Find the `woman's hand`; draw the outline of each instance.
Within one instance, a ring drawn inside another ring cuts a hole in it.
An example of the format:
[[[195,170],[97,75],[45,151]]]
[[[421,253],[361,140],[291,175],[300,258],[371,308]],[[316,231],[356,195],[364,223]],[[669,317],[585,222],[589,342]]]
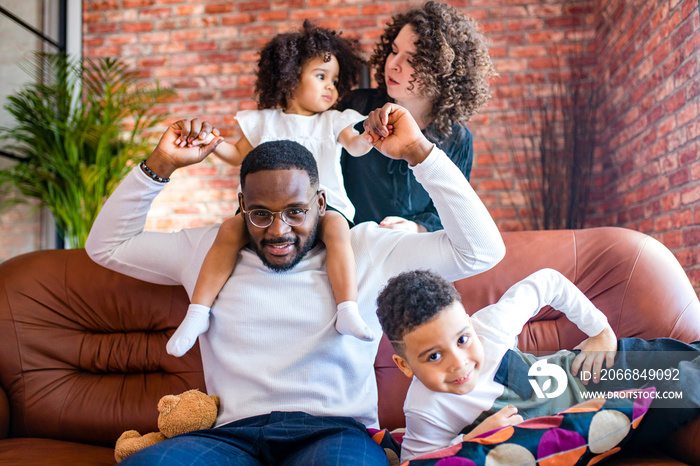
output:
[[[412,232],[427,232],[427,230],[424,226],[412,221],[406,219],[401,217],[393,216],[388,216],[382,220],[378,225],[383,228]]]

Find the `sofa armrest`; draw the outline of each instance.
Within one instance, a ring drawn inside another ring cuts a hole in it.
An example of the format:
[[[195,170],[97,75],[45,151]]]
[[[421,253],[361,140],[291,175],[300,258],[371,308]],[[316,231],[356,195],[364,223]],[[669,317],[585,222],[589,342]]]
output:
[[[700,436],[700,418],[696,418],[691,422],[672,434],[668,438],[668,442],[663,446],[662,450],[674,458],[681,460],[689,464],[700,464],[700,445],[697,441]]]
[[[10,407],[8,398],[6,393],[4,389],[0,386],[0,439],[4,439],[8,437],[9,433],[10,413]]]
[[[104,268],[93,262],[82,249],[38,251],[14,257],[0,264],[0,384],[5,390],[11,411],[4,407],[0,398],[0,416],[6,410],[10,425],[8,434],[13,437],[34,437],[112,447],[116,439],[127,429],[148,432],[157,430],[157,402],[163,395],[180,393],[193,388],[206,389],[198,344],[180,359],[165,353],[166,342],[185,314],[189,300],[184,288],[146,283]]]

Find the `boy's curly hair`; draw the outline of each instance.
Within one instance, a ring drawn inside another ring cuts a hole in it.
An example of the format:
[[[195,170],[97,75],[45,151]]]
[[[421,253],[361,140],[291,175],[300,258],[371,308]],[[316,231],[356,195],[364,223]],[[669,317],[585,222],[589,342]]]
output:
[[[405,356],[403,337],[417,327],[426,323],[432,319],[441,311],[455,302],[461,302],[461,296],[452,284],[439,275],[426,270],[415,270],[402,273],[390,279],[377,298],[377,315],[383,330],[397,353],[403,357]]]
[[[361,56],[360,44],[355,40],[344,38],[334,31],[313,25],[309,20],[305,20],[301,30],[277,35],[262,48],[258,65],[255,92],[258,97],[258,109],[286,107],[288,99],[292,98],[300,82],[302,66],[317,56],[329,61],[331,54],[337,58],[339,65],[339,75],[336,87],[339,101],[357,84],[364,61]]]
[[[412,75],[414,84],[420,83],[419,92],[433,101],[431,132],[430,137],[437,141],[443,140],[451,134],[453,123],[468,119],[490,100],[489,79],[496,74],[484,36],[478,30],[477,23],[471,18],[463,16],[455,7],[429,0],[422,8],[414,8],[405,13],[394,16],[387,26],[369,62],[376,69],[375,78],[379,87],[386,90],[384,68],[387,58],[392,52],[392,43],[404,26],[410,25],[418,37],[416,44],[416,53],[410,63],[416,72]]]

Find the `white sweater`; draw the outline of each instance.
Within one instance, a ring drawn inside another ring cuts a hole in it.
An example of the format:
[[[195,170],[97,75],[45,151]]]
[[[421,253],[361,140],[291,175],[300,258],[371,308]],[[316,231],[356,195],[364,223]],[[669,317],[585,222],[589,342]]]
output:
[[[377,389],[373,365],[379,341],[367,342],[339,334],[334,327],[336,308],[325,267],[325,248],[317,246],[294,268],[283,273],[270,271],[250,249],[242,250],[231,278],[223,288],[213,306],[209,330],[199,338],[207,392],[220,396],[221,404],[217,425],[274,411],[300,411],[319,416],[349,416],[369,427],[377,427]],[[417,178],[431,195],[445,227],[444,231],[414,234],[380,228],[374,223],[360,224],[350,231],[357,264],[359,306],[362,317],[376,335],[382,334],[376,314],[376,297],[389,278],[403,271],[421,268],[433,270],[452,281],[489,269],[503,258],[505,249],[496,225],[461,172],[441,150],[435,148],[425,161],[413,168]],[[152,201],[165,185],[151,180],[137,167],[127,176],[104,206],[93,227],[86,245],[87,252],[97,263],[133,277],[160,284],[183,285],[191,296],[203,260],[217,233],[218,226],[182,230],[174,233],[144,232],[143,227]]]
[[[463,442],[460,430],[470,425],[485,411],[495,411],[494,402],[504,394],[504,386],[493,379],[504,356],[509,349],[517,350],[517,337],[527,322],[538,313],[540,309],[548,305],[560,311],[582,331],[590,336],[595,336],[604,330],[607,324],[607,318],[577,287],[560,273],[552,269],[541,269],[510,287],[497,303],[488,306],[474,313],[471,318],[475,333],[483,345],[484,359],[479,377],[473,390],[469,393],[462,395],[434,392],[425,387],[415,376],[408,391],[404,406],[406,417],[406,430],[402,445],[401,461],[406,461],[433,451]],[[507,401],[519,408],[519,414],[526,415],[522,407],[514,398]],[[573,393],[581,384],[567,387]],[[571,372],[568,366],[565,372]],[[564,351],[557,353],[563,356]]]

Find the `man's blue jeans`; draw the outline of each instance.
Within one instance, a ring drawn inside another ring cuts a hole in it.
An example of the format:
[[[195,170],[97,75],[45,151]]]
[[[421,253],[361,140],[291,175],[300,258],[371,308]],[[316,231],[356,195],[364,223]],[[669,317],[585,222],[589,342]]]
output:
[[[273,413],[240,420],[216,428],[197,431],[181,435],[164,441],[129,456],[121,463],[125,465],[256,465],[304,466],[317,465],[389,465],[383,449],[370,436],[364,426],[351,418],[341,417],[319,417],[299,412],[273,412]]]

